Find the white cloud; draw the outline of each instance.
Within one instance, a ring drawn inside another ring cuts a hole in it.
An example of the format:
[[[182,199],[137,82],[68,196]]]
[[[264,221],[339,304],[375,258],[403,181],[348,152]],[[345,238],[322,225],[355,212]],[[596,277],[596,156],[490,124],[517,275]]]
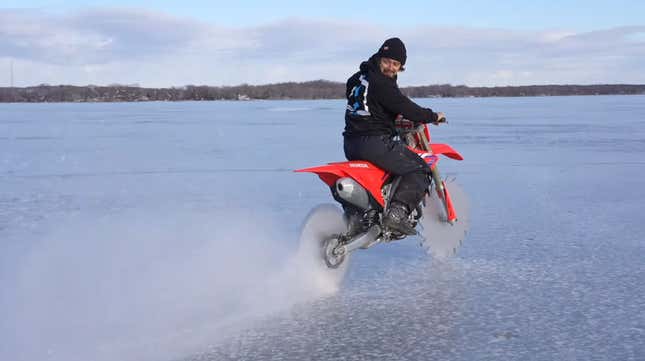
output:
[[[257,84],[273,82],[324,79],[343,81],[357,68],[359,63],[373,54],[384,39],[391,36],[401,36],[408,48],[408,69],[400,78],[400,85],[445,83],[475,85],[506,85],[560,83],[645,83],[645,43],[642,39],[645,26],[624,27],[580,33],[565,30],[525,31],[460,27],[385,27],[368,24],[290,19],[255,27],[237,28],[223,27],[155,12],[129,9],[94,9],[80,12],[57,14],[33,10],[10,11],[0,9],[0,68],[13,60],[17,86],[44,83],[84,84],[137,83],[146,86],[165,86],[191,84],[230,85],[244,83]],[[9,82],[0,69],[0,87]]]

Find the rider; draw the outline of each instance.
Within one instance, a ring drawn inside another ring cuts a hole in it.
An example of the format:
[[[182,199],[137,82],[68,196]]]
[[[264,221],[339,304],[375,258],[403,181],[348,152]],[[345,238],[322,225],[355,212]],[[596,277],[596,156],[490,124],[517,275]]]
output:
[[[389,205],[383,220],[383,225],[399,232],[411,235],[416,233],[409,221],[409,214],[419,203],[430,183],[428,166],[419,156],[410,150],[401,142],[393,139],[396,134],[395,121],[398,115],[417,123],[432,123],[437,124],[446,120],[443,112],[435,113],[431,109],[421,107],[402,94],[397,84],[397,74],[403,70],[407,58],[405,44],[398,38],[391,38],[386,40],[376,53],[360,65],[360,70],[348,79],[346,87],[347,107],[345,115],[344,152],[348,160],[366,160],[391,173],[401,177],[400,183]]]

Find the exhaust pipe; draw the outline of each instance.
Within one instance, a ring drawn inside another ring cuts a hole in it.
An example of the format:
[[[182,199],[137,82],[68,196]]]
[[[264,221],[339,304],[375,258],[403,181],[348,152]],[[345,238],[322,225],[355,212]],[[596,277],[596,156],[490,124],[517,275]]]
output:
[[[335,185],[336,191],[339,197],[344,200],[362,209],[368,209],[370,205],[369,202],[369,197],[367,191],[357,182],[351,178],[348,177],[338,178]]]

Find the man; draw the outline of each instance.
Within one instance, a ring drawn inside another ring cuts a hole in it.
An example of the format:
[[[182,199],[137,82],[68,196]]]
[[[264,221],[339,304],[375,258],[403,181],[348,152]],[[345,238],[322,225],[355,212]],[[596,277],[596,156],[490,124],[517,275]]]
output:
[[[376,53],[360,65],[360,70],[347,80],[346,96],[348,101],[345,116],[344,149],[347,160],[366,160],[395,175],[402,177],[383,220],[383,226],[410,236],[417,233],[409,222],[409,214],[419,203],[430,183],[428,175],[429,169],[427,165],[418,155],[411,151],[402,143],[392,139],[396,135],[395,120],[399,115],[416,123],[432,123],[437,124],[445,120],[443,113],[435,113],[431,109],[421,107],[402,94],[397,84],[397,74],[403,71],[407,56],[405,46],[399,38],[391,38],[386,40]]]

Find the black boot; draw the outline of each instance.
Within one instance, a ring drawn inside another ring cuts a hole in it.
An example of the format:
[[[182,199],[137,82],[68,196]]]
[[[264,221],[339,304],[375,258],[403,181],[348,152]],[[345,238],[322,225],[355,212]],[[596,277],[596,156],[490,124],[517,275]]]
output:
[[[388,228],[406,235],[413,235],[417,234],[416,230],[412,226],[409,221],[409,212],[407,206],[399,202],[393,201],[389,206],[387,211],[384,216],[382,223],[384,227]]]

